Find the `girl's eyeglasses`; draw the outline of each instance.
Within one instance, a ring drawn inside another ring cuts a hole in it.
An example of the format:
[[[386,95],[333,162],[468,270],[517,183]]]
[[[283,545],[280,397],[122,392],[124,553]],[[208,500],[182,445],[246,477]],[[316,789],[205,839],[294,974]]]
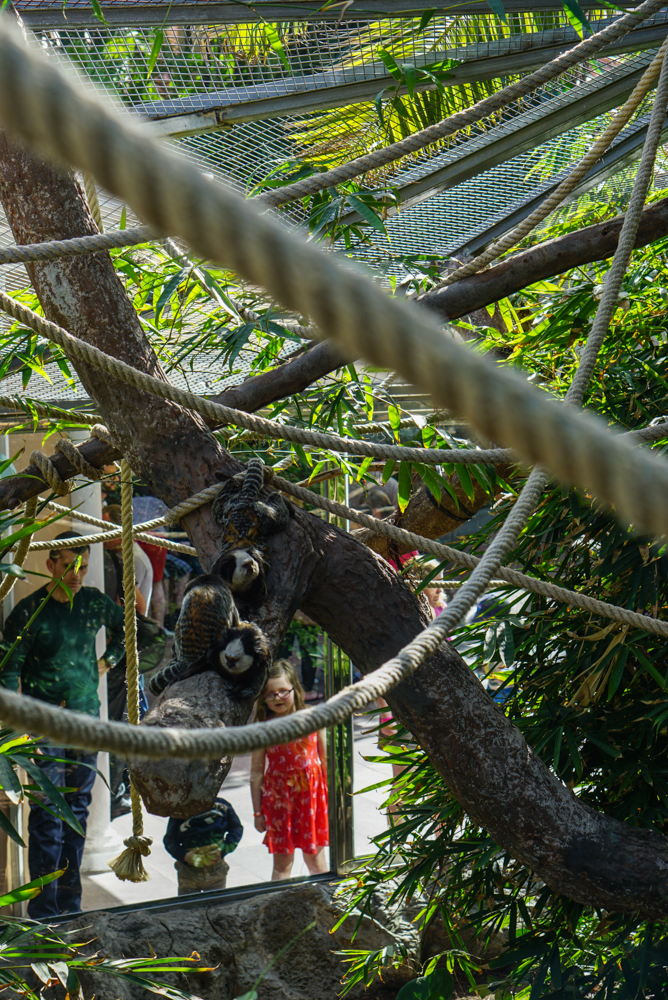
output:
[[[280,689],[273,693],[269,693],[264,696],[264,700],[267,702],[272,702],[277,699],[284,700],[294,691],[294,687],[289,689]]]

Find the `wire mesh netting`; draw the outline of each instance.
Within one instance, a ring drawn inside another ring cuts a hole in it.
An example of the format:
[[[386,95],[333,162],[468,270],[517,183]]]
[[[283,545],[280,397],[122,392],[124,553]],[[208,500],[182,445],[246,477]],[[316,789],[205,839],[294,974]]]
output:
[[[282,95],[331,88],[388,78],[388,70],[379,54],[382,49],[399,61],[410,60],[415,66],[442,65],[461,72],[462,64],[475,63],[478,80],[485,78],[484,62],[497,62],[494,73],[513,73],[513,57],[524,57],[535,49],[537,65],[549,57],[540,51],[578,40],[563,11],[544,13],[510,15],[507,24],[492,16],[458,17],[436,15],[421,29],[422,18],[391,18],[335,24],[298,21],[200,25],[166,25],[160,54],[149,72],[157,28],[132,26],[125,28],[98,26],[81,29],[62,27],[37,32],[40,44],[57,57],[71,59],[83,69],[90,82],[111,89],[125,105],[156,119]],[[602,10],[590,13],[591,26],[596,30],[610,23],[610,12]],[[668,14],[663,11],[642,24],[645,32],[666,23]],[[523,61],[519,59],[515,72],[522,71]]]
[[[158,29],[147,25],[109,26],[96,21],[86,28],[63,26],[62,9],[44,0],[18,0],[18,10],[53,10],[53,26],[37,30],[34,42],[59,61],[72,60],[82,71],[82,86],[103,87],[128,108],[169,125],[177,116],[235,105],[238,119],[215,131],[204,131],[177,139],[176,148],[215,175],[246,193],[284,161],[309,162],[319,167],[332,166],[383,145],[474,102],[529,69],[544,62],[578,37],[563,9],[509,14],[506,23],[489,13],[455,17],[432,9],[428,15],[317,22],[305,19],[268,22],[171,24],[169,7],[142,2],[142,8],[163,8],[166,15],[160,52],[154,59]],[[413,255],[446,255],[544,190],[573,165],[609,121],[610,109],[619,106],[651,59],[668,22],[668,9],[641,24],[641,35],[618,50],[578,66],[491,117],[363,179],[367,189],[390,188],[400,195],[400,210],[386,220],[387,236],[376,233],[354,247],[355,255],[375,265]],[[440,70],[443,87],[430,86],[402,104],[412,118],[404,118],[386,89],[383,113],[372,97],[394,82],[388,70],[388,59]],[[260,100],[312,94],[321,91],[322,108],[305,112],[284,102],[260,117],[252,108]],[[117,228],[124,207],[102,191],[100,197],[105,228]],[[24,267],[0,268],[0,284],[9,291],[28,285]],[[604,27],[613,16],[608,8],[587,11],[593,29]],[[646,101],[617,142],[638,128],[647,112]],[[299,204],[282,211],[294,226],[303,220]],[[351,86],[372,85],[363,100],[351,100]],[[0,224],[0,246],[14,242],[6,225]],[[69,9],[87,5],[89,0],[68,0]],[[113,7],[133,10],[139,5],[125,2]],[[199,22],[207,4],[196,3]]]

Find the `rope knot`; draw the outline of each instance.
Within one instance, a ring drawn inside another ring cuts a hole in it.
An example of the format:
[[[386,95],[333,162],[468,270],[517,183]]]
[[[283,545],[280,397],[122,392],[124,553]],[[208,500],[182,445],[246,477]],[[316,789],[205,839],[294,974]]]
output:
[[[145,836],[138,836],[132,835],[123,841],[126,848],[134,850],[138,852],[145,857],[150,854],[150,848],[152,844],[152,838]]]

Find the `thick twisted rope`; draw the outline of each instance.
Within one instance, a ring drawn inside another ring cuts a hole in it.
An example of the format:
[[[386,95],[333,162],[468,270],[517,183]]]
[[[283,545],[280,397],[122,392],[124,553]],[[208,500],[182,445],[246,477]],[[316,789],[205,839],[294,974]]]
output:
[[[31,543],[30,551],[43,551],[87,544],[90,545],[122,537],[122,528],[80,512],[75,508],[65,507],[54,502],[48,502],[44,505],[58,512],[71,514],[74,519],[103,528],[100,533],[81,536],[75,539],[57,539]],[[146,533],[168,524],[166,518],[158,518],[132,526],[135,539],[189,555],[197,555],[196,548],[176,542],[171,539]],[[189,500],[188,512],[205,503],[209,502],[212,497],[208,496],[198,500],[203,494],[199,494]]]
[[[388,521],[378,519],[330,499],[273,474],[269,481],[281,492],[344,519],[359,524],[370,533],[383,535],[400,544],[473,569],[481,562],[479,558],[397,526]],[[535,578],[508,568],[500,568],[497,574],[501,581],[556,601],[578,607],[595,614],[660,635],[668,635],[668,623]],[[92,544],[121,536],[123,530],[89,515],[76,512],[76,519],[107,529],[100,534],[81,536],[81,538],[33,543],[30,550],[44,550],[80,544]],[[166,517],[133,526],[134,537],[193,555],[197,554],[195,549],[158,536],[143,534],[145,530],[160,527],[167,523]],[[181,516],[213,500],[224,484],[216,484],[195,495],[169,513]],[[668,436],[668,424],[660,424],[629,433],[640,440],[659,440]],[[46,506],[58,512],[69,512],[71,509],[50,501]],[[363,542],[367,540],[363,532],[356,537]]]
[[[530,93],[578,63],[590,58],[601,49],[629,32],[639,23],[658,11],[663,4],[655,2],[646,2],[611,25],[576,45],[570,50],[519,81],[506,87],[469,108],[421,131],[415,133],[382,149],[366,154],[338,167],[317,174],[290,185],[259,195],[255,200],[266,206],[276,207],[305,197],[396,161],[491,115]]]
[[[449,274],[435,287],[442,288],[477,273],[506,251],[517,245],[559,205],[563,202],[589,170],[604,154],[617,136],[631,118],[659,76],[668,44],[667,38],[622,108],[617,110],[612,121],[591,148],[556,189],[520,224],[499,240],[493,243],[472,261]]]
[[[59,496],[64,496],[70,493],[74,487],[73,480],[63,480],[54,463],[41,450],[37,449],[31,453],[29,461],[38,467],[41,476],[52,490]],[[77,473],[94,481],[100,481],[104,476],[103,469],[93,466],[72,443],[69,439],[63,438],[56,443],[55,450],[65,456]],[[91,435],[112,445],[109,433],[103,425],[95,424],[91,430]]]
[[[139,724],[139,679],[136,618],[136,592],[134,559],[132,470],[124,458],[121,462],[121,485],[122,537],[125,627],[127,701],[129,726],[136,728]],[[124,841],[126,849],[108,864],[120,880],[139,882],[147,881],[149,877],[143,865],[142,857],[149,855],[152,839],[144,835],[142,803],[141,798],[132,780],[130,784],[132,812],[132,836]]]
[[[492,543],[470,578],[442,614],[392,659],[355,685],[348,686],[324,704],[286,717],[240,727],[192,730],[126,726],[116,722],[106,722],[51,706],[41,701],[0,689],[0,714],[4,723],[65,741],[65,745],[107,750],[135,757],[161,758],[174,756],[183,759],[218,759],[226,754],[235,755],[278,744],[287,743],[318,729],[339,724],[356,711],[382,696],[413,673],[421,663],[437,649],[495,575],[540,495],[540,489],[526,487],[497,537]]]
[[[488,550],[473,574],[452,603],[450,614],[445,613],[401,652],[397,658],[375,672],[376,676],[385,669],[399,663],[399,673],[404,672],[408,675],[440,642],[441,638],[440,629],[444,630],[443,635],[447,635],[447,631],[457,623],[475,598],[484,589],[506,553],[511,549],[519,533],[542,490],[544,475],[540,470],[534,470],[519,499],[501,531]],[[282,735],[275,742],[286,742],[295,738],[294,734],[287,736]],[[211,734],[207,730],[208,742],[219,737],[218,733]],[[306,713],[299,713],[302,719],[296,718],[299,727]],[[265,731],[271,726],[275,730],[277,726],[262,724]],[[268,745],[273,741],[265,736],[264,745]],[[317,713],[319,709],[309,709],[308,714]],[[575,399],[579,393],[575,389],[571,395]],[[607,282],[606,291],[612,287],[612,282]],[[140,756],[144,752],[140,749],[134,752]],[[93,746],[88,742],[76,745]],[[48,706],[40,706],[43,713]],[[280,723],[292,720],[274,720]],[[41,731],[51,735],[42,726]],[[181,749],[180,756],[186,756]],[[194,735],[194,731],[190,731],[190,736]],[[334,724],[331,719],[327,724]],[[230,736],[229,730],[225,735]],[[248,731],[254,727],[248,727]]]
[[[29,263],[89,254],[105,250],[141,245],[156,238],[150,229],[144,226],[58,241],[53,241],[9,247],[0,249],[0,264]]]
[[[270,295],[295,312],[312,317],[318,329],[353,355],[395,370],[433,396],[435,403],[457,413],[486,437],[516,450],[528,464],[542,463],[564,481],[584,486],[595,496],[617,506],[619,516],[644,531],[668,534],[668,465],[609,434],[601,420],[556,404],[513,372],[498,370],[491,362],[445,337],[434,318],[390,297],[351,268],[342,269],[332,257],[302,241],[229,190],[203,176],[194,165],[151,140],[66,80],[54,65],[32,52],[3,25],[0,29],[0,119],[4,125],[48,156],[91,170],[100,185],[118,196],[157,229],[184,238],[202,257],[224,264],[254,284],[264,285]],[[197,409],[204,403],[185,393],[177,398],[174,388],[128,368],[129,382]],[[68,338],[66,350],[74,349],[74,339]],[[119,369],[106,368],[117,377]],[[651,12],[645,3],[642,16]],[[216,408],[215,419],[224,414]]]
[[[376,519],[362,512],[321,496],[279,477],[274,477],[273,484],[282,492],[345,519],[359,524],[374,534],[380,534],[401,544],[472,569],[480,565],[480,558],[396,526],[388,521]],[[578,607],[597,615],[618,621],[655,634],[668,636],[668,623],[588,596],[535,578],[502,566],[497,572],[498,578],[503,582],[559,602]],[[356,536],[360,541],[365,542],[364,532]]]
[[[20,539],[14,556],[13,563],[19,567],[23,566],[31,544],[32,534],[29,534]],[[6,574],[4,579],[0,584],[0,601],[10,594],[16,581],[16,577],[10,574]],[[26,522],[34,521],[36,516],[38,498],[34,497],[29,499],[26,503],[24,512]]]
[[[0,291],[0,309],[27,325],[44,337],[58,344],[71,356],[88,362],[118,379],[163,398],[169,399],[212,419],[238,425],[264,436],[341,452],[386,459],[393,458],[430,464],[462,463],[467,464],[500,464],[508,460],[508,451],[503,449],[433,449],[405,447],[400,445],[373,444],[356,438],[346,438],[312,429],[300,428],[270,420],[216,403],[144,373],[78,339],[4,293]],[[53,490],[52,480],[46,479]],[[42,472],[43,464],[38,466]]]
[[[582,399],[594,369],[598,348],[602,343],[617,305],[619,292],[635,245],[636,237],[653,172],[654,165],[668,106],[668,59],[664,58],[645,143],[612,264],[605,278],[604,289],[588,340],[572,384],[566,396],[567,403],[573,398]],[[589,350],[590,344],[596,345],[596,349]],[[666,48],[665,44],[662,49],[665,55]]]

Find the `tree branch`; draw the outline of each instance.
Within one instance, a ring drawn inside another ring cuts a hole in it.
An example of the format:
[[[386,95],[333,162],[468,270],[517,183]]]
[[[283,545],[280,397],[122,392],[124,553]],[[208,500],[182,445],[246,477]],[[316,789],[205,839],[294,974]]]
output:
[[[574,267],[611,257],[615,252],[624,217],[617,216],[600,224],[584,228],[518,253],[489,269],[437,291],[427,293],[418,298],[419,303],[437,313],[444,320],[453,320],[493,303],[536,282],[561,274]],[[635,248],[640,248],[668,234],[668,197],[644,208],[635,244]]]
[[[261,375],[253,376],[241,385],[225,391],[212,398],[214,402],[246,412],[253,412],[272,402],[302,391],[320,378],[348,363],[337,347],[328,340],[315,345],[297,358]]]
[[[668,843],[658,832],[626,826],[587,807],[549,771],[495,704],[459,655],[446,644],[387,698],[396,714],[405,722],[466,811],[489,832],[499,846],[524,862],[552,888],[588,905],[629,912],[652,920],[668,916]],[[367,673],[396,654],[428,621],[426,608],[384,560],[354,539],[316,517],[294,508],[287,530],[270,538],[269,597],[256,619],[275,646],[299,606]],[[223,452],[199,419],[164,401],[137,392],[79,365],[82,381],[120,445],[160,497],[171,504],[238,470],[239,465]],[[31,275],[47,315],[76,334],[143,370],[160,371],[107,255],[76,262],[81,271],[66,261],[33,268]],[[75,181],[29,159],[24,153],[6,150],[0,141],[0,192],[18,243],[81,235],[92,227]],[[206,506],[186,519],[187,530],[206,566],[216,550],[219,533]],[[170,762],[170,785],[184,790],[179,802],[181,815],[201,810],[201,802],[190,801],[195,773],[186,763],[177,771]],[[207,693],[206,676],[201,674],[189,695],[195,710]]]

